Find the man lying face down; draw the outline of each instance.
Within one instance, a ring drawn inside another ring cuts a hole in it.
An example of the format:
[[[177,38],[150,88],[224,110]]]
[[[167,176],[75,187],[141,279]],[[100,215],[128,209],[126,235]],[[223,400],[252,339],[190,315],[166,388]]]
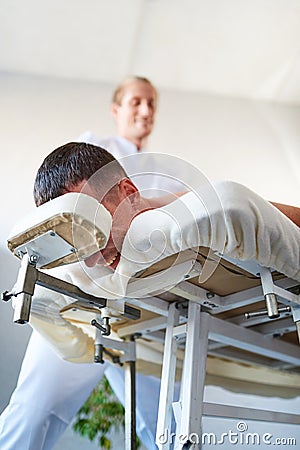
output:
[[[39,206],[50,200],[70,192],[82,193],[93,197],[109,211],[112,217],[112,225],[110,237],[106,246],[101,252],[96,253],[85,260],[85,264],[89,267],[99,264],[115,269],[119,261],[123,241],[132,220],[138,213],[165,205],[181,194],[173,194],[153,199],[143,198],[137,188],[118,161],[108,152],[100,147],[85,143],[72,142],[56,149],[45,158],[37,173],[34,185],[34,197],[36,205]]]
[[[111,214],[113,218],[112,231],[109,241],[105,249],[101,251],[101,255],[94,255],[85,261],[88,266],[101,262],[115,268],[118,262],[122,242],[133,218],[138,214],[146,210],[163,206],[173,201],[185,192],[158,197],[151,199],[142,197],[138,189],[130,179],[121,165],[109,152],[100,147],[86,143],[70,142],[56,149],[45,158],[37,173],[34,185],[34,199],[37,207],[48,201],[69,192],[81,192],[96,198]],[[292,206],[270,202],[298,226],[300,226],[300,208]]]
[[[71,142],[56,149],[45,158],[37,173],[34,185],[34,197],[36,205],[39,206],[48,201],[69,192],[80,192],[93,197],[99,201],[112,215],[112,227],[109,240],[105,248],[86,259],[85,263],[89,268],[98,264],[115,269],[119,261],[123,241],[132,219],[140,213],[151,209],[163,206],[173,201],[184,193],[165,195],[154,199],[144,198],[118,161],[108,152],[100,147],[85,143]],[[300,226],[300,208],[276,203],[271,203],[297,225]]]
[[[154,229],[162,230],[166,237],[164,250],[158,253],[164,257],[195,247],[202,246],[211,248],[211,220],[215,220],[217,240],[221,245],[212,246],[213,250],[225,250],[224,254],[237,258],[232,252],[230,239],[226,239],[224,228],[224,216],[228,211],[226,231],[227,236],[233,236],[233,243],[240,243],[249,236],[248,243],[244,244],[244,259],[256,259],[256,251],[263,258],[261,263],[266,267],[273,267],[272,252],[266,251],[269,247],[265,238],[265,224],[271,221],[274,225],[272,236],[277,236],[279,242],[282,231],[281,224],[282,218],[278,211],[261,198],[243,186],[230,182],[221,182],[219,186],[218,197],[221,193],[221,199],[212,215],[208,216],[210,205],[193,202],[194,195],[189,193],[182,197],[182,202],[176,202],[157,211],[147,211],[173,202],[176,198],[175,194],[153,199],[143,198],[140,192],[127,175],[120,163],[107,151],[94,145],[83,143],[68,143],[49,154],[39,168],[34,185],[34,197],[37,206],[69,192],[80,192],[93,197],[109,211],[112,217],[111,233],[106,247],[85,259],[85,268],[76,264],[69,268],[65,266],[58,267],[60,277],[80,287],[86,292],[102,297],[114,299],[126,297],[126,288],[129,278],[140,270],[139,262],[147,265],[147,253],[142,248],[140,261],[130,254],[128,259],[124,258],[126,244],[131,242],[127,233],[129,227],[135,241],[137,233],[147,239]],[[58,334],[63,333],[59,343],[61,348],[59,352],[64,358],[74,362],[92,362],[92,342],[84,342],[78,331],[60,316],[60,311],[71,303],[60,294],[52,293],[49,301],[49,291],[41,288],[41,292],[34,296],[31,323],[57,346]],[[201,221],[201,241],[194,239],[198,230],[197,222],[190,222],[187,212],[198,212],[202,207],[206,223]],[[300,224],[300,209],[280,205],[282,213],[284,208],[287,216],[290,211]],[[179,233],[169,225],[173,205],[176,212],[174,223],[179,224]],[[76,344],[81,343],[78,352],[73,354],[72,343],[76,334]],[[291,237],[298,235],[292,223],[289,227]],[[229,254],[223,246],[223,240],[229,243]],[[65,337],[68,330],[70,339],[68,344]],[[250,245],[258,234],[256,245]],[[149,252],[151,261],[156,261]],[[250,217],[244,214],[245,208]],[[136,240],[132,247],[135,251]],[[236,247],[239,254],[240,244]],[[180,210],[180,203],[185,207]],[[50,323],[48,328],[44,321]],[[219,205],[225,210],[220,210]],[[274,253],[275,258],[278,249]],[[232,214],[233,205],[235,209]]]

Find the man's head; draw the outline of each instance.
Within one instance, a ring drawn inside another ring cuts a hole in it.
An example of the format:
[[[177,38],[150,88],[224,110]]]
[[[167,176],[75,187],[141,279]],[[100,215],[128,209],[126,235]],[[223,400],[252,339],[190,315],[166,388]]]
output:
[[[34,199],[37,206],[71,191],[78,186],[89,181],[89,186],[93,187],[97,196],[106,195],[109,190],[121,180],[128,177],[125,170],[111,154],[102,148],[87,143],[70,142],[56,149],[45,158],[37,173],[34,184]],[[107,170],[100,170],[104,168],[105,166]]]
[[[127,78],[122,81],[115,91],[113,95],[111,110],[113,116],[116,122],[119,134],[123,137],[134,143],[139,149],[146,144],[147,138],[152,131],[154,124],[158,98],[158,94],[155,88],[147,78],[133,76]]]
[[[87,265],[93,265],[99,261],[104,264],[113,261],[114,263],[120,251],[123,240],[132,219],[140,211],[140,197],[137,189],[119,163],[111,154],[102,148],[90,144],[71,142],[56,149],[45,158],[37,173],[34,185],[34,197],[36,205],[39,206],[50,200],[70,192],[81,192],[96,198],[111,213],[113,220],[111,236],[106,247],[100,254],[87,260]]]

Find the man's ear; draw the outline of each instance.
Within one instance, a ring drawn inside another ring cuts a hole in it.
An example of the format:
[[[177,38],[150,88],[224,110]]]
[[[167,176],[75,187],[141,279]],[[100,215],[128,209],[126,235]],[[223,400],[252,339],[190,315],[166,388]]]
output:
[[[128,178],[123,178],[119,183],[119,192],[122,198],[128,198],[129,200],[132,204],[137,202],[140,198],[140,194],[138,189],[132,181]]]
[[[112,117],[116,120],[118,114],[118,110],[119,106],[116,102],[113,102],[111,105],[110,109]]]

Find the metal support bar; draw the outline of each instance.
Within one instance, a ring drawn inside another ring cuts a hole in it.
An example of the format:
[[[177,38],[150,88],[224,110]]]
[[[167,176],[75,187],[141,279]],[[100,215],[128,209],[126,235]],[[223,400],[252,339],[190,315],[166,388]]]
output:
[[[200,304],[210,310],[210,314],[214,314],[235,309],[255,303],[263,299],[263,294],[261,286],[254,287],[243,291],[221,297],[210,293],[197,285],[184,281],[183,281],[175,287],[171,289],[171,292],[183,298]],[[299,282],[285,277],[284,279],[278,280],[274,286],[274,291],[280,299],[281,303],[287,303],[282,299],[285,299],[292,303],[299,304],[300,306],[300,296],[291,292],[286,289],[291,289],[299,284]]]
[[[246,407],[241,407],[221,404],[211,403],[204,403],[204,408],[203,415],[208,416],[228,418],[245,419],[245,420],[262,421],[300,425],[300,418],[299,414],[294,414],[267,410],[263,410]]]
[[[156,442],[159,450],[168,450],[170,443],[166,442],[164,444],[160,438],[165,435],[166,430],[171,430],[172,414],[172,405],[174,394],[175,377],[176,367],[177,342],[173,332],[174,327],[176,326],[179,320],[179,312],[176,307],[176,303],[172,303],[169,308],[169,313],[167,323],[165,342],[162,369],[161,382],[159,404],[156,437]]]
[[[110,318],[108,317],[100,317],[98,320],[94,319],[91,321],[91,325],[94,326],[101,332],[102,336],[109,336],[111,332],[111,327],[109,322]]]
[[[29,321],[31,306],[31,302],[34,291],[37,278],[37,273],[36,269],[30,262],[28,253],[23,258],[21,264],[18,275],[16,286],[16,294],[13,294],[19,297],[15,303],[14,320],[15,323],[23,324]]]
[[[291,308],[289,306],[283,307],[278,307],[276,297],[274,297],[274,304],[272,304],[273,300],[269,297],[267,301],[267,296],[273,296],[273,294],[267,294],[266,297],[267,306],[267,310],[262,310],[245,313],[245,318],[248,319],[259,317],[267,316],[271,319],[274,319],[280,317],[281,313],[291,312]]]
[[[38,275],[37,278],[36,284],[64,295],[66,295],[77,300],[82,300],[89,304],[94,305],[100,308],[106,307],[107,303],[107,299],[94,296],[83,291],[75,285],[62,280],[45,273],[41,272],[36,269]]]
[[[270,319],[271,318],[278,318],[280,314],[278,310],[277,296],[274,292],[274,285],[272,275],[270,269],[262,267],[260,270],[260,274],[262,286],[263,291],[267,309],[267,313]]]
[[[262,334],[249,329],[243,328],[237,325],[225,321],[212,316],[207,313],[202,314],[206,316],[206,320],[209,324],[209,338],[215,341],[238,348],[255,353],[256,354],[286,362],[297,366],[300,365],[300,359],[299,348],[297,345],[275,339],[269,336],[264,336],[262,340]]]
[[[279,317],[279,312],[277,304],[277,297],[285,304],[289,307],[292,307],[293,311],[296,311],[300,306],[300,295],[283,289],[279,287],[274,284],[270,270],[265,268],[261,268],[261,277],[262,285],[265,296],[266,303],[269,317],[274,318]],[[293,312],[293,317],[295,322],[299,340],[300,342],[300,322],[295,317],[295,313]]]
[[[292,309],[293,319],[295,323],[298,336],[299,342],[300,344],[300,305],[299,305],[292,307]]]
[[[134,336],[130,336],[130,341],[119,341],[115,339],[104,337],[102,331],[102,327],[95,326],[96,333],[95,336],[95,362],[103,363],[103,353],[109,354],[113,362],[124,363],[125,389],[125,450],[136,450],[137,446],[136,439],[136,369],[135,365],[136,357],[136,346]],[[123,353],[123,356],[118,356],[114,361],[114,356],[109,352],[108,352],[106,348],[115,350]]]
[[[280,298],[280,301],[286,304],[291,304],[300,305],[300,296],[292,292],[286,288],[283,288],[276,284],[274,284],[270,270],[265,268],[261,268],[261,278],[264,295],[269,294],[273,294]]]
[[[13,319],[14,323],[23,324],[27,323],[29,321],[31,308],[32,296],[32,295],[23,292],[19,294],[18,300],[15,305],[14,313],[14,317]]]
[[[107,301],[106,299],[97,297],[86,293],[76,286],[63,280],[57,278],[38,270],[29,260],[28,254],[25,254],[22,260],[20,269],[19,270],[17,282],[13,293],[6,294],[6,296],[11,298],[13,296],[17,297],[14,318],[14,322],[23,324],[29,321],[31,305],[31,299],[34,294],[35,286],[36,284],[72,298],[83,301],[87,304],[96,306],[100,308],[106,307]]]
[[[150,311],[156,314],[162,315],[166,317],[168,316],[168,314],[169,302],[156,297],[150,297],[138,299],[125,297],[125,301],[130,304],[141,308],[145,310]]]
[[[143,335],[166,328],[167,318],[163,316],[159,316],[152,319],[146,320],[140,322],[135,324],[135,323],[128,325],[119,328],[118,332],[118,336],[122,338],[137,332],[142,334]]]
[[[206,319],[207,314],[201,313],[201,306],[190,301],[189,306],[186,338],[186,342],[181,395],[181,401],[182,407],[180,424],[176,424],[179,431],[178,435],[186,437],[186,441],[182,448],[190,448],[189,437],[194,433],[201,436],[201,425],[203,410],[203,397],[205,380],[208,338],[208,327],[209,323]],[[178,441],[175,448],[178,448]]]
[[[277,318],[281,315],[280,314],[277,301],[277,297],[275,294],[271,293],[267,294],[265,294],[265,298],[267,309],[267,313],[269,318]]]
[[[125,368],[125,450],[136,450],[137,446],[136,439],[136,372],[135,361],[130,361],[125,364],[124,370]]]
[[[96,328],[95,345],[101,345],[105,348],[112,349],[122,353],[119,359],[120,363],[124,363],[130,361],[136,361],[135,341],[124,341],[108,338],[103,336],[98,328]]]

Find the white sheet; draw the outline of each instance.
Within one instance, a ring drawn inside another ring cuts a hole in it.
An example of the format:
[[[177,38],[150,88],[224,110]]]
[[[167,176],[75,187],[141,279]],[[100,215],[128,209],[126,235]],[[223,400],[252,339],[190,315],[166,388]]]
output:
[[[190,248],[201,246],[208,247],[229,257],[245,261],[253,260],[262,266],[272,268],[295,280],[300,281],[300,229],[276,208],[258,195],[244,186],[237,183],[222,181],[209,186],[204,186],[194,193],[188,193],[166,207],[146,212],[135,218],[123,246],[123,257],[119,269],[115,275],[115,279],[123,271],[132,273],[168,256]]]
[[[300,229],[276,208],[249,189],[239,184],[231,182],[219,182],[212,185],[205,185],[195,193],[188,193],[165,207],[145,212],[134,218],[122,248],[122,256],[116,271],[105,274],[97,267],[88,270],[84,264],[72,268],[72,278],[92,294],[109,298],[121,298],[126,296],[126,288],[129,281],[135,274],[166,257],[199,246],[208,247],[227,256],[245,261],[253,260],[263,266],[272,268],[300,282]],[[207,277],[210,273],[203,273],[202,280]]]

